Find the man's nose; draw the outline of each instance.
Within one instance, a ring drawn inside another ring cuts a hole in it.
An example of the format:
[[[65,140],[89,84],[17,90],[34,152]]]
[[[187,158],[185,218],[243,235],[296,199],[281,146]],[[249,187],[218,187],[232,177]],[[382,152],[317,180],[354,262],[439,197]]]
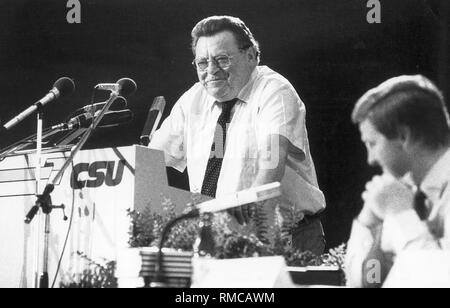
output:
[[[219,69],[218,64],[217,66],[216,60],[215,62],[212,58],[208,63],[207,72],[210,74],[215,74]]]

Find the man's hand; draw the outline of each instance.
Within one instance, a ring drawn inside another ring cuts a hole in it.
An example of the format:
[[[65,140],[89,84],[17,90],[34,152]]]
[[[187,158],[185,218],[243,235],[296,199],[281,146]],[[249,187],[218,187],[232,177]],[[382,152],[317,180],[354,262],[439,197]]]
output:
[[[362,214],[367,214],[368,209],[380,220],[384,220],[386,215],[400,212],[412,208],[414,195],[411,189],[403,183],[396,179],[390,175],[385,174],[381,176],[375,176],[371,181],[367,183],[365,192],[361,195],[364,201],[364,208]]]
[[[258,170],[251,187],[255,187],[275,182],[281,182],[284,174],[290,143],[288,139],[281,135],[273,135],[275,134],[267,136],[264,144],[263,142],[258,152]],[[239,224],[248,224],[252,219],[256,204],[248,204],[228,210],[228,212],[231,216],[235,217]]]
[[[357,220],[362,224],[368,228],[373,228],[383,223],[383,221],[377,216],[374,213],[369,206],[365,205],[364,206],[359,215],[358,216]]]

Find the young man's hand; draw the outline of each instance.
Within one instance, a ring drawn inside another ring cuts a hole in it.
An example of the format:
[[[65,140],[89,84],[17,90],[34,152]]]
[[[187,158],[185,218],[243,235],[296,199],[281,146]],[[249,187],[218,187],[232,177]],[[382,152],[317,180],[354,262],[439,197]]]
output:
[[[374,176],[372,180],[366,184],[366,190],[363,192],[362,197],[364,201],[364,207],[371,211],[379,220],[383,220],[387,214],[394,214],[409,209],[413,208],[414,195],[412,189],[392,176],[387,174],[380,176]]]

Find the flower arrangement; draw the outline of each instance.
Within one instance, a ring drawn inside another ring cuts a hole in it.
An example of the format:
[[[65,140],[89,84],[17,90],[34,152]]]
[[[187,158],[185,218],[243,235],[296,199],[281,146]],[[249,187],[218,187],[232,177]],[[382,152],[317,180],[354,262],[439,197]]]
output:
[[[212,231],[215,243],[215,251],[213,257],[219,259],[257,257],[283,255],[288,266],[296,266],[300,267],[328,265],[337,267],[343,270],[346,250],[345,244],[331,250],[325,254],[318,256],[308,251],[304,252],[297,251],[290,246],[286,235],[290,233],[297,219],[298,214],[293,208],[286,219],[281,219],[280,209],[277,207],[275,224],[269,227],[265,222],[265,213],[254,208],[253,217],[253,228],[258,232],[245,234],[232,231],[228,228],[228,215],[217,215],[212,226]],[[169,221],[177,216],[175,206],[170,199],[165,199],[162,205],[162,213],[152,212],[149,205],[142,213],[134,210],[127,210],[131,221],[128,244],[132,248],[158,246],[162,231]],[[117,283],[114,277],[114,262],[108,262],[104,265],[93,262],[80,253],[80,257],[86,259],[89,264],[89,269],[84,271],[82,275],[75,280],[66,279],[60,286],[64,287],[116,287]],[[165,241],[164,247],[188,251],[192,251],[200,230],[200,218],[181,221],[172,228]],[[193,196],[193,204],[199,203],[200,197]],[[269,232],[272,236],[272,241],[267,240]],[[187,210],[191,209],[193,205],[189,204]]]
[[[60,283],[60,288],[117,288],[118,284],[114,274],[115,272],[115,261],[109,261],[105,260],[104,264],[99,263],[92,260],[87,256],[83,253],[78,251],[77,256],[86,262],[88,266],[82,273],[74,274],[69,274],[62,279]]]
[[[297,251],[288,244],[289,240],[286,235],[290,234],[298,216],[296,210],[292,209],[286,219],[276,219],[274,226],[268,226],[265,222],[265,213],[254,209],[253,218],[253,223],[256,227],[256,234],[242,234],[228,229],[228,216],[220,215],[214,220],[213,233],[216,244],[216,250],[213,257],[219,259],[239,258],[280,255],[284,256],[288,266],[298,266],[302,267],[328,265],[343,269],[346,250],[345,243],[323,255],[318,256],[308,251],[304,252]],[[162,230],[169,221],[176,217],[175,206],[168,198],[163,203],[163,214],[157,214],[152,212],[149,207],[141,213],[129,209],[128,214],[131,219],[131,226],[129,243],[130,247],[137,247],[158,246]],[[198,236],[200,219],[184,220],[173,227],[163,247],[191,251]],[[269,241],[266,236],[271,233],[273,240]],[[277,217],[281,216],[277,208]]]

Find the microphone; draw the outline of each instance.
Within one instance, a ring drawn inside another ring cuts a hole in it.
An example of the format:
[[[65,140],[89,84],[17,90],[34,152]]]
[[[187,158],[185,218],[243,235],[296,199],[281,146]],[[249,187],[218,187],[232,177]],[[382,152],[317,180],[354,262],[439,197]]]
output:
[[[140,144],[146,146],[149,144],[151,139],[154,132],[157,128],[162,116],[163,111],[165,107],[166,102],[163,96],[157,96],[154,100],[148,114],[146,122],[144,128],[140,137]]]
[[[94,113],[100,110],[105,106],[107,102],[100,102],[98,103],[92,104],[84,106],[78,109],[75,113]],[[110,110],[119,111],[125,109],[127,106],[127,100],[121,96],[119,96],[113,103],[113,104],[110,109]]]
[[[35,112],[40,108],[44,106],[48,103],[60,97],[64,97],[74,91],[75,87],[73,80],[67,77],[62,77],[55,82],[52,89],[49,92],[49,93],[34,104],[21,113],[4,125],[3,124],[2,130],[8,130],[15,126],[30,115]]]
[[[107,112],[99,123],[99,127],[109,127],[118,126],[127,123],[133,119],[133,114],[131,110],[127,109],[125,110],[117,111],[113,111]],[[51,127],[51,129],[56,129],[69,130],[83,128],[88,128],[92,123],[99,112],[93,115],[89,112],[77,116],[72,118],[66,123],[62,123]]]
[[[131,79],[129,78],[121,78],[115,83],[102,83],[98,84],[93,88],[99,90],[103,90],[115,92],[119,95],[126,97],[130,96],[132,94],[136,91],[137,87],[136,83]]]

